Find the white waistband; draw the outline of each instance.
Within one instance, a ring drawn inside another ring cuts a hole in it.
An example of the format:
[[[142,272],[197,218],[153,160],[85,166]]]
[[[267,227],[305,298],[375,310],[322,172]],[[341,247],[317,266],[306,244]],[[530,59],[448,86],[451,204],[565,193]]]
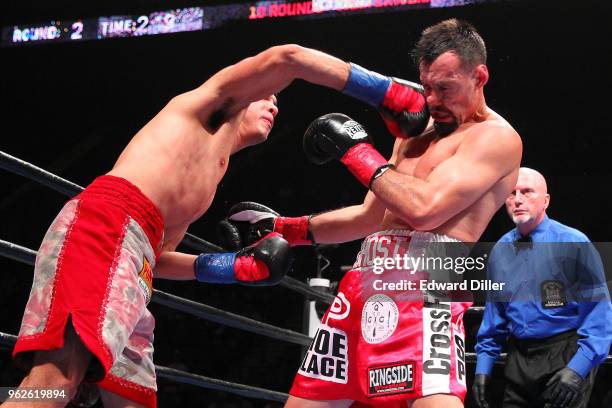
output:
[[[416,258],[425,256],[432,257],[443,257],[450,253],[456,256],[460,253],[469,253],[469,246],[458,240],[442,234],[403,229],[392,229],[377,232],[366,237],[362,243],[360,251],[353,266],[355,268],[369,268],[375,265],[379,258],[402,258],[406,256]],[[454,245],[444,245],[444,243],[456,243],[460,246]]]
[[[371,239],[376,238],[383,236],[400,236],[411,237],[411,241],[428,242],[463,242],[459,240],[448,236],[443,234],[439,234],[430,232],[418,231],[406,229],[390,229],[376,232],[364,238],[364,242]]]

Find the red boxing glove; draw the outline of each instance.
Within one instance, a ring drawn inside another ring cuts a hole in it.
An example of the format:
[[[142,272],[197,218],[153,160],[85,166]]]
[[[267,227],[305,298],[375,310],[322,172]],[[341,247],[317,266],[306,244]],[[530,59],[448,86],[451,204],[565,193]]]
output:
[[[309,222],[310,216],[302,216],[300,217],[276,217],[274,221],[274,227],[273,231],[280,234],[288,241],[291,246],[304,245],[314,245],[314,240],[309,230]]]
[[[366,187],[370,188],[372,182],[381,175],[388,168],[393,166],[369,143],[360,143],[347,151],[340,161],[345,164],[350,172]]]
[[[379,110],[383,119],[389,130],[395,137],[402,138],[417,136],[423,132],[430,120],[422,85],[400,79],[388,77],[366,69],[356,64],[351,63],[350,73],[342,92],[358,99]]]
[[[264,205],[253,202],[240,202],[231,207],[228,213],[228,218],[221,221],[217,227],[218,236],[221,246],[230,250],[238,250],[257,241],[271,232],[279,233],[291,246],[304,245],[314,245],[314,240],[309,230],[309,216],[295,217],[282,217],[274,210]]]
[[[379,109],[381,115],[390,132],[396,137],[401,138],[405,138],[421,134],[427,126],[429,119],[429,113],[424,95],[422,86],[411,82],[402,80],[397,78],[393,78],[386,93]]]

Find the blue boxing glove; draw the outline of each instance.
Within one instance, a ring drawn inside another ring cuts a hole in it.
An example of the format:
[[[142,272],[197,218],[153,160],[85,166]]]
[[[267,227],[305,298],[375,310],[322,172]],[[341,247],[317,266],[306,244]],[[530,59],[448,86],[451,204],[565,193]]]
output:
[[[421,85],[400,79],[388,77],[366,69],[352,62],[349,77],[342,92],[366,103],[379,111],[388,129],[395,137],[402,138],[417,136],[423,132],[429,122],[429,113]]]
[[[199,254],[194,263],[194,271],[196,279],[201,282],[225,284],[237,283],[256,286],[275,285],[284,277],[289,270],[293,260],[288,242],[277,233],[270,233],[254,244],[234,253],[221,253]]]

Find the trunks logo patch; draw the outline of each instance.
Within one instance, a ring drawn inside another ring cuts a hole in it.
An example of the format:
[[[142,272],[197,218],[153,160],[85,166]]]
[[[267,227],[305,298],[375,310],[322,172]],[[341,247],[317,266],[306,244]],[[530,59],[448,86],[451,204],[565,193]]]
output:
[[[562,282],[554,280],[548,280],[541,283],[542,308],[553,308],[564,307],[567,303],[565,292],[565,288]]]
[[[343,384],[347,384],[348,378],[348,339],[346,333],[341,330],[329,327],[325,325],[318,329],[299,369],[298,373],[307,377]]]
[[[147,304],[150,302],[152,294],[152,269],[150,264],[145,256],[143,256],[143,265],[138,275],[139,277],[138,283],[141,290],[145,298],[145,303]]]
[[[329,309],[325,318],[325,325],[331,319],[337,320],[341,320],[345,318],[349,315],[350,311],[350,303],[346,297],[342,292],[339,292],[334,299],[332,304]]]
[[[367,343],[372,344],[377,344],[382,342],[389,338],[394,332],[397,326],[399,315],[398,308],[394,301],[389,297],[383,294],[376,294],[368,298],[364,305],[362,312],[362,320],[361,322],[362,336]]]
[[[368,368],[368,396],[373,397],[408,392],[414,390],[414,362],[404,362],[371,367]]]

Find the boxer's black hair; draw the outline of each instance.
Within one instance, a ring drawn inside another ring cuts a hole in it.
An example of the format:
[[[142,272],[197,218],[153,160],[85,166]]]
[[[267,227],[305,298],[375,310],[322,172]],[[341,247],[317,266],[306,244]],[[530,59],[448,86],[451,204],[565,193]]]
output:
[[[464,67],[471,68],[481,64],[486,64],[487,55],[486,48],[484,41],[473,26],[469,23],[465,21],[456,19],[449,19],[427,28],[423,32],[412,53],[415,62],[418,66],[421,63],[429,65],[442,54],[449,51],[455,53],[461,60]]]

